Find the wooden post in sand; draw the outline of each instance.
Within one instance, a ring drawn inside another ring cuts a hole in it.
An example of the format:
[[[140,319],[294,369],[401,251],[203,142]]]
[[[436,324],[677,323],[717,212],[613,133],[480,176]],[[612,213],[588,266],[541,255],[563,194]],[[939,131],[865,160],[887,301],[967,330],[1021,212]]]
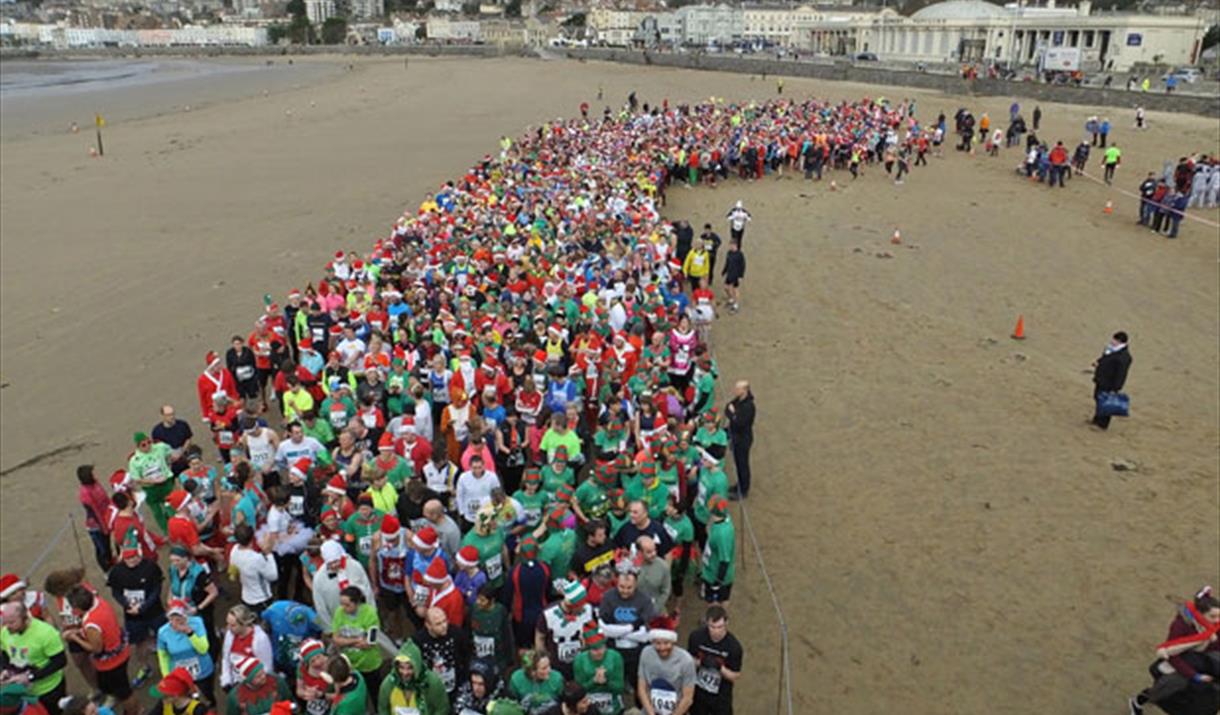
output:
[[[95,117],[98,156],[104,156],[104,150],[101,130],[105,126],[105,122],[104,118],[101,114],[97,114]]]

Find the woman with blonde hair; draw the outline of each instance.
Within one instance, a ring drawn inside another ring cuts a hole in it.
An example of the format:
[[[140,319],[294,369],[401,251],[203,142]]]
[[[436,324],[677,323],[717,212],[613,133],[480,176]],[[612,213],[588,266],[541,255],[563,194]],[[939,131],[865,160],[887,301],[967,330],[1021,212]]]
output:
[[[226,617],[226,629],[222,650],[220,677],[221,688],[229,688],[241,682],[242,678],[237,672],[235,662],[245,657],[257,658],[267,673],[274,672],[273,650],[270,638],[260,624],[258,615],[250,608],[243,604],[237,604],[230,608]]]

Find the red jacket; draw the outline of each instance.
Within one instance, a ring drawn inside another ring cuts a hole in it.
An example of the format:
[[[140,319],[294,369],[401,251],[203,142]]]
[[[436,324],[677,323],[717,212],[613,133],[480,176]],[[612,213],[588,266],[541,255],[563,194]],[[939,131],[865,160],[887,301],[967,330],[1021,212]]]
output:
[[[231,373],[226,368],[221,367],[217,376],[210,375],[207,371],[201,373],[197,380],[197,392],[200,404],[202,418],[206,421],[211,421],[213,414],[213,395],[220,390],[226,393],[233,404],[238,402],[238,394],[235,381]]]

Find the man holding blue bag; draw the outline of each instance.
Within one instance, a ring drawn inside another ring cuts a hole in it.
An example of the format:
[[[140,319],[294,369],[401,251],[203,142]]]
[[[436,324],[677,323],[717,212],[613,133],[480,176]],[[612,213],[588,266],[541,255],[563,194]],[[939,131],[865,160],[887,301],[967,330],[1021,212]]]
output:
[[[1093,381],[1095,385],[1094,398],[1096,406],[1092,424],[1102,430],[1107,430],[1112,416],[1127,416],[1128,397],[1120,392],[1125,383],[1132,360],[1128,347],[1128,335],[1121,330],[1113,335],[1102,356],[1093,363],[1094,369]]]

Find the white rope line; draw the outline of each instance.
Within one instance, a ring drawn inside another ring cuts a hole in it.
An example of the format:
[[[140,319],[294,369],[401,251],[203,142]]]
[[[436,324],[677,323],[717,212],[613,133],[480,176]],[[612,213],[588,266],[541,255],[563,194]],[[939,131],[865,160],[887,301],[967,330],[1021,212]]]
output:
[[[1140,201],[1144,201],[1143,197],[1138,194],[1121,188],[1117,188],[1092,175],[1087,172],[1073,168],[1073,173],[1082,175],[1087,178],[1099,184],[1107,186],[1107,188],[1118,193]],[[1192,214],[1183,209],[1182,214],[1183,219],[1190,219],[1211,227],[1215,227],[1220,228],[1220,223],[1215,222]],[[1163,203],[1148,201],[1151,204],[1162,208],[1171,209],[1171,207]]]
[[[748,533],[776,614],[779,624],[782,655],[781,659],[784,684],[784,702],[787,715],[793,715],[794,711],[791,687],[791,675],[788,633],[788,629],[777,594],[763,557],[758,540],[750,522],[745,500],[741,499],[738,503],[741,511],[745,528]]]

